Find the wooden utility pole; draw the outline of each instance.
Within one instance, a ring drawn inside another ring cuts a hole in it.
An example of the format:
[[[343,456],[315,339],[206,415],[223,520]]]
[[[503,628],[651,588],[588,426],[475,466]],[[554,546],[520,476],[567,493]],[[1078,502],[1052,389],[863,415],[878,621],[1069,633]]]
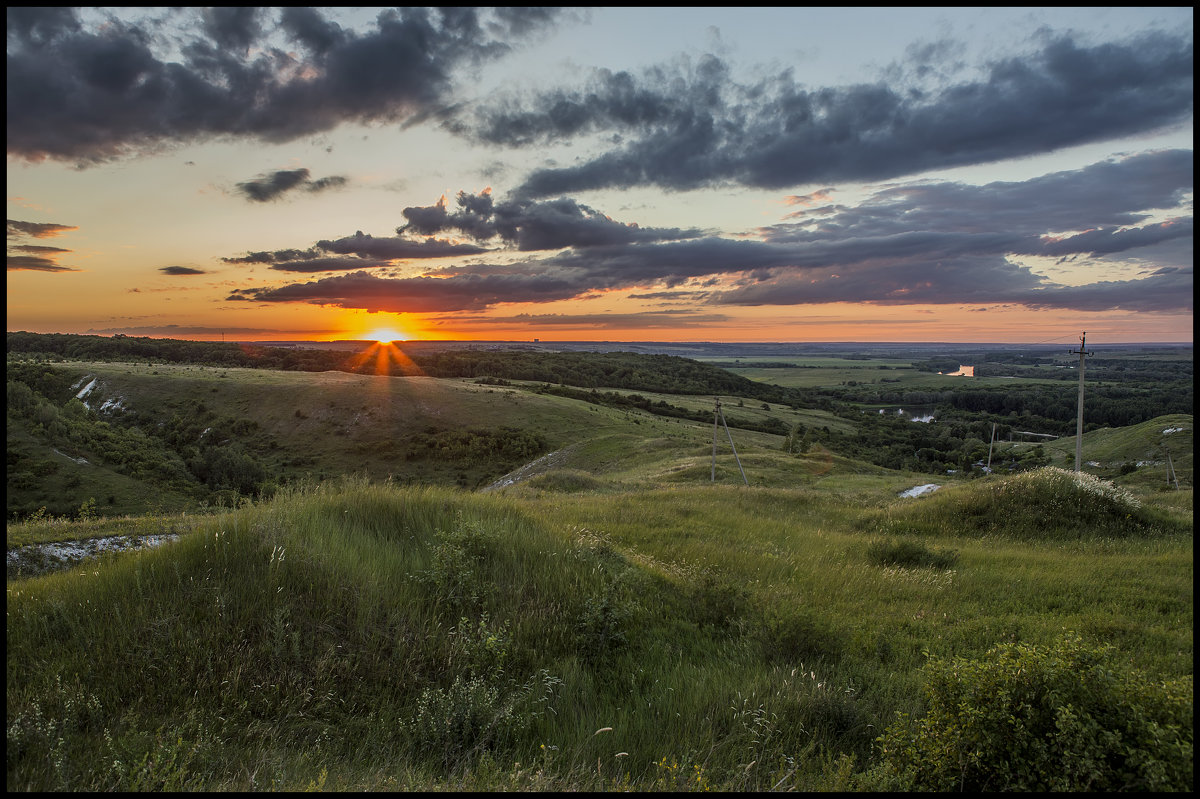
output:
[[[995,439],[996,424],[993,422],[989,446],[987,468],[988,473],[990,473],[990,467],[992,456],[992,452]]]
[[[1168,462],[1168,486],[1174,478],[1175,489],[1179,490],[1177,475],[1173,468],[1173,464],[1169,450],[1167,448],[1166,451]]]
[[[1086,332],[1082,332],[1080,349],[1071,351],[1068,354],[1079,354],[1079,378],[1077,424],[1075,464],[1075,472],[1081,472],[1081,461],[1083,426],[1085,357],[1093,354],[1085,349]]]
[[[749,486],[748,480],[746,477],[734,444],[730,430],[721,410],[721,404],[719,398],[716,398],[714,417],[713,450],[711,481],[715,482],[715,466],[717,443],[718,422],[724,425],[734,455],[745,484]]]

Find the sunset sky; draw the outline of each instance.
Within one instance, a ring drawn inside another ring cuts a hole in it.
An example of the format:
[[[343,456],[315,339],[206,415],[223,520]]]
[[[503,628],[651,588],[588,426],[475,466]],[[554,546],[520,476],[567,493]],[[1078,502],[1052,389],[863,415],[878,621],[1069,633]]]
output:
[[[240,341],[393,337],[468,340],[1073,342],[1086,329],[1089,343],[1192,341],[1193,12],[1191,8],[943,9],[785,8],[407,9],[114,9],[8,8],[8,330]]]

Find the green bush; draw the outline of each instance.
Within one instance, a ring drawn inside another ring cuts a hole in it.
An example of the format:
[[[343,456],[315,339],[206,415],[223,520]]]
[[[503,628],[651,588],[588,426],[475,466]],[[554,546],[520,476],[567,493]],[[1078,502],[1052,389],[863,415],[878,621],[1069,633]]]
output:
[[[562,681],[545,670],[541,670],[520,685],[497,674],[489,678],[456,676],[449,688],[430,687],[421,692],[413,718],[403,724],[413,735],[419,753],[431,758],[442,768],[452,772],[457,771],[472,757],[509,743],[549,710]]]
[[[893,540],[877,539],[868,544],[867,555],[871,562],[881,566],[924,567],[947,569],[953,566],[957,560],[957,553],[952,550],[938,549],[930,550],[921,542],[903,539]]]
[[[1113,662],[1113,648],[1087,646],[1078,637],[1067,635],[1048,647],[1009,643],[992,649],[983,660],[933,660],[925,667],[927,713],[915,719],[902,714],[879,740],[882,762],[863,777],[861,787],[874,790],[999,791],[1190,791],[1192,787],[1193,718],[1191,677],[1157,682]]]

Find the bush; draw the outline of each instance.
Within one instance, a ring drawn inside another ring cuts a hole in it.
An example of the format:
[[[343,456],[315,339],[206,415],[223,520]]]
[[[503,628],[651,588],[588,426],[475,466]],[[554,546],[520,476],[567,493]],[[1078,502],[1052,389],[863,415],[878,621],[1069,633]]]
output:
[[[942,549],[930,550],[922,543],[905,539],[895,540],[878,539],[868,544],[867,555],[871,562],[881,566],[926,567],[945,569],[952,567],[958,559],[955,551]]]
[[[1157,683],[1134,671],[1125,671],[1112,661],[1112,647],[1091,647],[1069,634],[1048,647],[1009,643],[990,650],[984,660],[933,660],[925,668],[928,709],[923,718],[912,719],[902,714],[879,740],[882,762],[862,778],[862,787],[873,790],[990,791],[1186,791],[1192,790],[1193,713],[1191,677]]]

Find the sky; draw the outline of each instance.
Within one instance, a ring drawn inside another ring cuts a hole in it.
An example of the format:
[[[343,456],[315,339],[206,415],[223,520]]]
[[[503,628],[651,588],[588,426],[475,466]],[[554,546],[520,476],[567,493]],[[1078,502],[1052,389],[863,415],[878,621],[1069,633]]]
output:
[[[1189,8],[314,8],[8,8],[8,330],[234,341],[373,339],[821,342],[1079,342],[1192,342],[1193,9]]]

